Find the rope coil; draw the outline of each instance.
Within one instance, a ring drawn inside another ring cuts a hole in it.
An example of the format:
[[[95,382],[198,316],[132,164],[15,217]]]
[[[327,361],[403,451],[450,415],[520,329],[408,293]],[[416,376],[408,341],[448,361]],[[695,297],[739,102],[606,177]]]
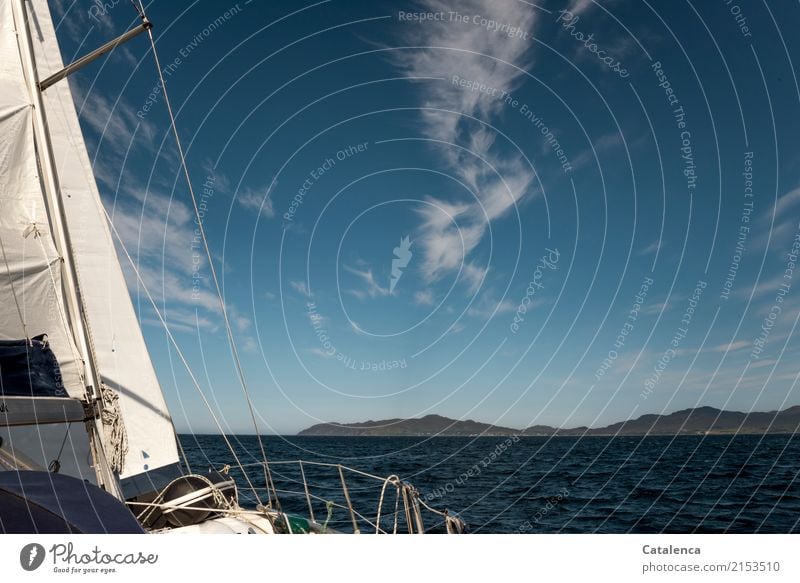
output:
[[[119,403],[119,394],[101,382],[100,392],[103,405],[101,418],[103,426],[105,447],[111,449],[106,454],[108,462],[112,470],[118,473],[122,473],[128,450],[128,440],[125,426]]]

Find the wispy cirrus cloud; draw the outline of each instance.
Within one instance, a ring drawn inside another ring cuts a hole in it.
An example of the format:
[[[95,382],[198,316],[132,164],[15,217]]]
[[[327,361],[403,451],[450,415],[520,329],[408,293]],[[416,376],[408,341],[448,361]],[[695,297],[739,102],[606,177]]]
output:
[[[575,15],[581,15],[589,10],[594,8],[602,4],[607,7],[612,4],[616,3],[616,0],[570,0],[567,10]]]
[[[222,308],[219,298],[210,285],[205,257],[198,247],[194,222],[194,214],[186,204],[158,192],[134,188],[119,195],[111,215],[114,227],[126,249],[136,263],[136,271],[172,330],[183,332],[195,332],[198,328],[216,333],[222,326]],[[252,320],[246,316],[229,300],[224,304],[229,320],[245,341],[250,338],[247,334],[252,327]],[[130,290],[135,299],[145,305],[149,303],[133,268],[123,253],[119,258]],[[162,325],[157,318],[148,316],[142,319],[143,324]]]
[[[323,358],[330,358],[336,355],[332,354],[331,352],[323,350],[322,348],[317,347],[313,347],[309,349],[308,348],[308,352],[318,357]]]
[[[90,130],[90,135],[102,142],[101,153],[123,155],[130,147],[132,141],[136,139],[136,149],[169,156],[173,156],[172,143],[167,143],[165,148],[159,149],[160,140],[156,139],[160,130],[151,120],[138,117],[136,108],[123,97],[110,98],[97,91],[85,92],[85,86],[77,81],[71,80],[70,87],[82,125]]]
[[[365,299],[366,297],[373,298],[389,295],[390,292],[388,288],[381,285],[375,277],[371,269],[360,269],[348,266],[344,266],[346,271],[356,276],[362,283],[362,287],[355,289],[348,289],[347,292],[359,299]]]
[[[735,342],[726,343],[710,347],[705,350],[709,352],[720,353],[725,353],[751,347],[752,346],[752,342],[744,340],[734,341]]]
[[[467,316],[476,317],[482,320],[486,320],[505,314],[513,313],[516,309],[516,305],[509,300],[498,300],[485,294],[482,298],[467,310]]]
[[[623,146],[625,142],[624,136],[618,132],[609,132],[592,139],[591,146],[578,154],[572,159],[571,163],[573,168],[580,168],[594,161],[596,156],[614,150]]]
[[[186,310],[182,309],[171,309],[165,316],[171,331],[177,332],[190,333],[195,333],[199,330],[215,333],[220,329],[218,323],[197,311]],[[147,317],[142,320],[142,324],[158,327],[162,325],[159,319],[152,317]]]
[[[637,255],[643,256],[648,255],[654,253],[660,249],[663,243],[664,242],[659,239],[648,245],[639,251]]]
[[[161,130],[150,119],[137,117],[136,110],[125,98],[109,97],[97,91],[86,92],[83,85],[72,80],[71,87],[92,161],[95,178],[102,186],[102,201],[108,212],[119,240],[114,236],[116,245],[123,245],[135,263],[135,270],[123,253],[117,253],[130,291],[137,303],[145,306],[149,303],[142,288],[142,282],[173,330],[188,333],[200,329],[216,333],[222,326],[222,306],[210,283],[206,258],[199,245],[194,213],[188,202],[167,194],[155,184],[159,182],[158,174],[151,181],[141,180],[135,174],[133,158],[141,152],[153,154],[149,164],[165,161],[176,165],[175,148],[169,142],[163,147],[159,147]],[[225,307],[232,325],[246,338],[253,323],[228,300]],[[160,320],[146,313],[141,323],[161,326]]]
[[[308,297],[312,296],[306,285],[304,281],[300,280],[293,280],[289,282],[290,287],[296,291],[304,296]]]
[[[763,249],[769,239],[770,250],[781,253],[787,253],[793,237],[799,228],[800,204],[800,187],[796,187],[782,195],[759,216],[754,230],[760,234],[752,239],[752,244],[747,246],[757,249]]]
[[[470,294],[476,293],[483,283],[489,270],[489,267],[482,267],[478,266],[473,263],[465,263],[462,272],[462,279],[468,287],[468,290]]]
[[[268,218],[272,218],[276,215],[273,206],[272,193],[276,185],[276,181],[272,181],[268,186],[259,189],[255,189],[248,187],[241,190],[236,194],[236,199],[240,206],[246,209],[256,211],[262,216]]]
[[[454,77],[485,84],[500,91],[511,92],[520,84],[524,76],[523,69],[530,64],[530,50],[537,12],[531,5],[511,0],[469,0],[456,3],[439,0],[423,0],[416,3],[420,11],[439,12],[457,11],[469,15],[478,14],[487,19],[517,27],[526,32],[525,36],[510,38],[498,31],[467,22],[440,21],[408,26],[402,37],[406,44],[425,48],[399,52],[395,62],[410,78],[435,77],[444,79],[421,84],[423,134],[432,141],[437,151],[452,170],[473,192],[473,197],[455,202],[432,198],[420,213],[421,220],[419,242],[423,258],[422,273],[431,282],[460,267],[481,241],[490,223],[503,216],[530,191],[534,175],[518,156],[506,155],[496,141],[497,134],[490,126],[500,115],[503,107],[502,100],[484,92],[472,91],[452,82]]]
[[[426,306],[431,306],[435,303],[435,298],[433,292],[429,289],[415,291],[413,296],[414,302],[419,305]]]
[[[571,1],[567,10],[576,15],[581,14],[593,6],[594,3],[593,0],[571,0]]]

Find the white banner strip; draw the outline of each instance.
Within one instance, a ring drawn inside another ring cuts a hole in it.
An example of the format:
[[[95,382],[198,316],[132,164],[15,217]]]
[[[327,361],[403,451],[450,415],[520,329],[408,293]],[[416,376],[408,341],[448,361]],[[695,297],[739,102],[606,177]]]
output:
[[[560,580],[667,581],[799,581],[798,538],[791,535],[568,535],[356,536],[340,535],[318,536],[124,535],[110,536],[0,535],[0,557],[5,581],[27,581],[64,580],[91,577],[95,580],[129,582],[156,581],[249,581],[254,577],[259,580],[330,581],[422,580],[508,581],[514,578],[524,581]]]

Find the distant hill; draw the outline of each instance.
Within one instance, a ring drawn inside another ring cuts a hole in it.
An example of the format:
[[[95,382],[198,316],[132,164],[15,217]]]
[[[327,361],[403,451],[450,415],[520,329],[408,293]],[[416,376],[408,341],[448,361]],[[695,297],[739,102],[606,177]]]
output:
[[[299,435],[338,436],[427,436],[432,435],[455,436],[484,435],[509,435],[519,433],[516,429],[491,425],[470,420],[462,421],[451,419],[434,414],[414,419],[393,419],[346,424],[329,423],[317,424],[300,432]]]
[[[601,428],[580,427],[564,429],[541,425],[532,426],[522,430],[488,424],[471,420],[461,421],[437,415],[430,415],[414,419],[393,419],[346,424],[330,423],[317,424],[302,431],[298,435],[320,436],[502,436],[518,434],[529,436],[599,436],[622,435],[627,436],[660,435],[729,434],[800,433],[800,405],[782,411],[745,413],[732,411],[723,411],[709,406],[682,410],[666,415],[647,414],[635,419],[617,423]]]
[[[756,434],[773,433],[791,433],[800,432],[800,405],[781,411],[744,413],[733,411],[724,411],[710,407],[703,407],[681,410],[668,415],[644,415],[634,420],[616,423],[603,428],[584,431],[589,435],[667,435],[704,433],[721,434],[744,433]]]

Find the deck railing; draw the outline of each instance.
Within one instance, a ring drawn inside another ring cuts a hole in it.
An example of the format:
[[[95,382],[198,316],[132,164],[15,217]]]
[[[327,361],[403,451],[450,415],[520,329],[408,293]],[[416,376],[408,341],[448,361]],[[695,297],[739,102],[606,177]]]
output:
[[[332,524],[340,531],[346,528],[356,532],[373,532],[377,534],[406,532],[412,534],[439,532],[451,534],[464,533],[466,525],[457,515],[428,505],[414,486],[396,475],[382,477],[340,464],[296,459],[292,460],[247,463],[240,469],[244,472],[247,467],[266,466],[273,483],[273,488],[264,488],[268,495],[267,507],[283,512],[307,513],[311,520],[326,529]],[[338,509],[346,511],[348,520],[333,520],[333,514]],[[368,511],[364,506],[374,506]],[[324,517],[319,511],[325,509]]]

